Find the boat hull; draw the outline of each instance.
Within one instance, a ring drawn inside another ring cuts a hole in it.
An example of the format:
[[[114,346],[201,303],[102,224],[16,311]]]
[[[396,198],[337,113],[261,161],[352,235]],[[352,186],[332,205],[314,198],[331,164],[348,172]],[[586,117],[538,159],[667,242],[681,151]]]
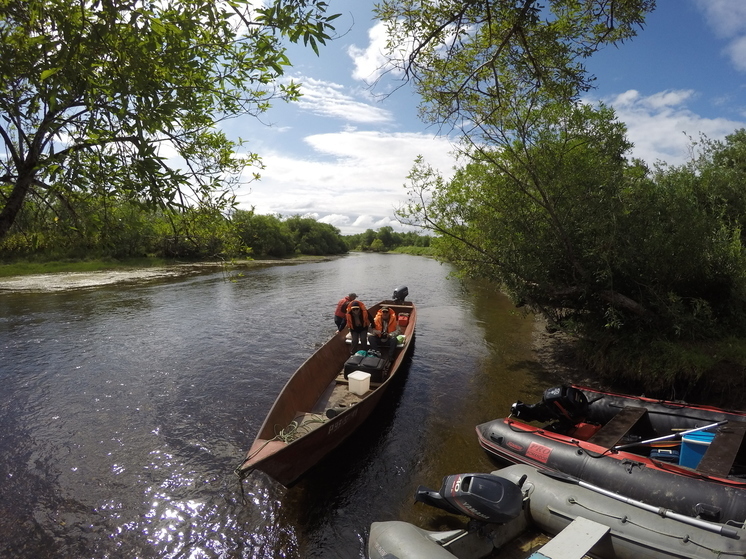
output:
[[[408,312],[409,321],[404,331],[405,341],[390,359],[386,377],[381,383],[372,383],[369,391],[358,397],[347,391],[347,380],[343,378],[344,364],[351,354],[345,331],[338,332],[301,365],[288,381],[273,405],[245,459],[236,469],[238,476],[244,477],[254,470],[262,471],[283,485],[291,486],[306,472],[352,435],[376,408],[392,383],[403,368],[403,363],[413,351],[416,321],[416,308],[411,302],[383,301],[369,308],[373,314],[381,305],[387,305],[396,312]]]

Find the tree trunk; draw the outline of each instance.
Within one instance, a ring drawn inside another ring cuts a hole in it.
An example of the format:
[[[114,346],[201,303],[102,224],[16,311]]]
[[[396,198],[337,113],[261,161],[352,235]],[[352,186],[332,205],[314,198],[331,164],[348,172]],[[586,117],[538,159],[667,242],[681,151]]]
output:
[[[20,176],[16,182],[0,213],[0,241],[6,237],[17,217],[29,192],[34,176],[33,171]]]

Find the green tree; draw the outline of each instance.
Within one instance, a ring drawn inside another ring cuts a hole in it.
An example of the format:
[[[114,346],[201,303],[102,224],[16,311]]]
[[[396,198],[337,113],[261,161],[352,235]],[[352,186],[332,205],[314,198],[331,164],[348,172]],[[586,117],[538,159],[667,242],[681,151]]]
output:
[[[365,250],[369,249],[371,245],[376,238],[378,233],[372,229],[367,229],[362,235],[361,249]]]
[[[459,169],[451,181],[445,182],[421,161],[410,176],[412,204],[399,212],[402,219],[423,225],[441,236],[433,242],[442,257],[455,263],[467,275],[490,278],[503,284],[516,300],[528,303],[558,322],[569,308],[581,314],[603,301],[627,304],[630,309],[641,310],[636,302],[611,287],[598,273],[606,268],[604,247],[613,242],[619,197],[626,184],[627,165],[624,155],[631,145],[625,140],[625,126],[615,120],[612,109],[579,106],[565,115],[555,114],[528,143],[515,141],[509,150],[481,151],[482,161],[474,161]]]
[[[421,98],[420,115],[424,121],[458,128],[468,141],[479,144],[509,143],[515,132],[532,125],[532,115],[546,105],[572,102],[591,87],[594,77],[588,74],[582,61],[604,46],[619,43],[632,37],[643,23],[646,14],[655,8],[655,0],[479,0],[466,2],[459,0],[426,0],[414,3],[408,0],[381,0],[376,5],[376,14],[387,26],[389,63],[396,67],[413,83]]]
[[[697,341],[746,331],[746,263],[739,210],[746,201],[746,189],[731,187],[744,181],[746,174],[735,164],[743,152],[745,136],[739,132],[727,138],[725,143],[704,142],[700,155],[687,165],[649,170],[643,164],[623,158],[629,147],[622,124],[614,120],[612,110],[579,106],[558,126],[549,126],[535,144],[494,152],[490,161],[472,162],[458,170],[451,181],[446,181],[421,162],[410,175],[412,203],[400,215],[440,234],[432,243],[441,258],[454,262],[465,275],[490,278],[503,284],[516,302],[526,304],[559,324],[572,325],[587,338],[603,345],[614,339]]]
[[[298,216],[293,216],[284,221],[294,241],[296,250],[302,254],[315,255],[324,255],[339,254],[347,252],[347,246],[342,238],[339,230],[331,225],[317,222],[315,219]]]
[[[243,244],[256,256],[269,256],[280,258],[294,254],[294,243],[288,227],[277,217],[273,215],[257,215],[253,209],[249,211],[238,210],[233,214],[232,221]]]
[[[389,226],[384,226],[379,229],[377,233],[377,239],[381,241],[382,245],[385,249],[389,249],[394,248],[395,244],[395,240],[394,235],[393,228]]]
[[[241,169],[258,163],[258,156],[232,157],[236,146],[214,124],[237,115],[257,115],[266,110],[273,99],[295,100],[299,95],[298,84],[283,85],[275,81],[289,64],[282,41],[306,42],[316,51],[329,37],[335,15],[326,15],[327,4],[320,0],[275,0],[262,4],[245,0],[218,2],[204,0],[158,3],[141,0],[83,0],[72,4],[63,0],[6,0],[0,4],[0,134],[6,154],[0,161],[0,239],[6,236],[29,198],[45,205],[60,199],[73,212],[76,191],[99,196],[118,195],[161,207],[185,207],[207,201],[207,206],[230,202],[228,176],[237,176]]]
[[[382,240],[378,238],[376,238],[371,244],[369,248],[369,250],[370,250],[374,252],[384,252],[386,249]]]

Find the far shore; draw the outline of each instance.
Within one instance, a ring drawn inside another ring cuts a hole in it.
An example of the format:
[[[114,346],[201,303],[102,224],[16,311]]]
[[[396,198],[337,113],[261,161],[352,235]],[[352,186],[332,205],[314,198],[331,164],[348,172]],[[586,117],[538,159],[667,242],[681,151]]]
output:
[[[0,293],[37,292],[48,292],[89,288],[121,283],[139,283],[167,278],[194,275],[210,271],[217,272],[222,271],[229,275],[239,274],[242,269],[276,265],[292,265],[305,263],[311,261],[325,261],[336,257],[322,256],[305,256],[296,258],[264,260],[245,260],[225,262],[207,262],[177,263],[148,267],[115,267],[91,271],[63,271],[48,273],[34,273],[0,277]]]

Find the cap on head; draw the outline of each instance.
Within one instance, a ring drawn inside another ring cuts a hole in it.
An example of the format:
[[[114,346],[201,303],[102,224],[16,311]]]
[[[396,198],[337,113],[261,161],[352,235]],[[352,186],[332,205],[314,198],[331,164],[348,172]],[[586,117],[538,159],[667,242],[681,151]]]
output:
[[[388,312],[389,310],[389,308],[384,306],[385,307],[381,307],[381,312]]]
[[[351,300],[353,300],[357,298],[357,295],[354,293],[349,293],[347,297]]]

